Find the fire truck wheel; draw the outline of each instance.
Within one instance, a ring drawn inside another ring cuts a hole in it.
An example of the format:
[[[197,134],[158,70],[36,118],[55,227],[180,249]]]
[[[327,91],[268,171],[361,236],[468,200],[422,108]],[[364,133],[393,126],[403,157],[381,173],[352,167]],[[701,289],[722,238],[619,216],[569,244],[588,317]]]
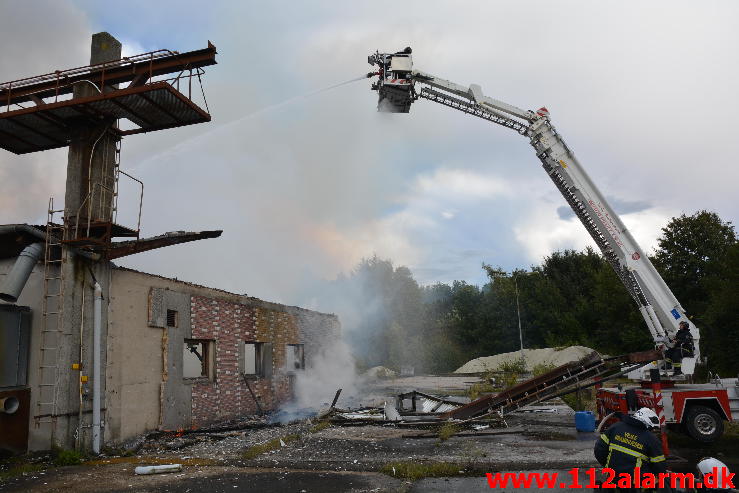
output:
[[[711,408],[699,405],[693,405],[688,408],[683,421],[683,425],[686,433],[695,440],[705,443],[712,443],[719,439],[723,433],[723,420],[719,414]]]

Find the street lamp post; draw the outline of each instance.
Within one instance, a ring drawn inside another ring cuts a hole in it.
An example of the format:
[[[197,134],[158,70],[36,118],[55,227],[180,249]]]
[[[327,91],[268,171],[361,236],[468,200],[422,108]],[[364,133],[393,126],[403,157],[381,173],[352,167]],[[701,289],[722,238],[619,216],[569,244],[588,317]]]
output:
[[[522,332],[521,316],[520,311],[519,295],[519,291],[517,285],[517,279],[519,275],[515,272],[512,272],[512,276],[514,280],[515,293],[518,324],[519,337],[520,341],[520,346],[521,360],[525,366],[524,350]],[[539,274],[535,271],[522,274],[523,275]]]
[[[522,330],[520,310],[519,297],[519,293],[517,285],[517,277],[514,273],[514,283],[515,289],[516,303],[518,323],[518,327],[520,343],[521,360],[525,362],[524,357],[524,349],[523,345]]]

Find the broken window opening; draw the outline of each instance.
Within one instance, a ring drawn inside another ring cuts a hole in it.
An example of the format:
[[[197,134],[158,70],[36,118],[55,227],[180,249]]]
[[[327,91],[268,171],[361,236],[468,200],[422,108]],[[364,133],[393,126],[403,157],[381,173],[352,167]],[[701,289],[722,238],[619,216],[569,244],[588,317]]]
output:
[[[304,352],[304,344],[286,344],[286,363],[285,367],[288,372],[299,371],[305,369]]]
[[[178,311],[174,310],[167,309],[166,314],[166,319],[167,327],[177,327],[178,325]]]
[[[243,373],[246,375],[253,375],[255,376],[259,374],[259,367],[258,363],[259,359],[258,356],[260,352],[259,349],[260,344],[256,343],[244,343],[244,364]]]
[[[242,373],[248,377],[257,377],[270,378],[272,374],[272,343],[250,342],[243,342],[241,350],[242,355],[240,364]]]
[[[183,378],[211,378],[212,372],[212,367],[211,348],[214,341],[208,340],[185,339],[184,343],[183,362]]]

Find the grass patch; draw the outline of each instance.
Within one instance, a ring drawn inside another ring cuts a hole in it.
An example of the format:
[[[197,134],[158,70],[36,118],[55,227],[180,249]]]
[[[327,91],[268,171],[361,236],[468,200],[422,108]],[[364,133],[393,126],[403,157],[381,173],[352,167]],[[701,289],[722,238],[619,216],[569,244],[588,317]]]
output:
[[[532,375],[535,377],[549,372],[556,368],[555,364],[549,363],[542,363],[535,365],[532,369]]]
[[[550,441],[569,441],[576,440],[576,437],[570,434],[563,433],[555,431],[528,431],[523,433],[525,436],[539,440]]]
[[[314,425],[309,429],[309,433],[316,433],[328,428],[332,425],[331,424],[328,420],[322,420],[324,421],[320,421]]]
[[[499,388],[499,379],[500,375],[495,371],[489,370],[480,376],[481,382],[473,384],[467,389],[466,393],[471,400],[475,400],[482,396],[496,392]]]
[[[279,449],[281,446],[280,439],[286,444],[293,442],[300,439],[300,435],[292,434],[284,437],[272,439],[266,442],[249,447],[242,454],[242,458],[248,460],[253,459],[265,453]]]
[[[496,391],[495,387],[491,384],[486,382],[479,382],[471,385],[468,390],[467,394],[471,400],[475,400],[484,395],[490,394]]]
[[[449,422],[445,422],[439,429],[438,434],[440,442],[446,441],[447,440],[459,432],[460,428],[456,424]]]
[[[505,361],[498,366],[497,371],[501,372],[510,373],[518,373],[516,374],[524,373],[527,371],[525,360],[521,358],[515,360]]]
[[[519,373],[503,373],[500,381],[502,389],[506,389],[513,386],[517,384],[519,379]]]
[[[37,464],[23,463],[25,464],[20,464],[3,471],[0,471],[0,480],[3,480],[25,475],[28,474],[39,471],[45,468],[41,465]]]
[[[54,465],[59,466],[63,466],[78,465],[82,463],[84,458],[83,454],[78,451],[73,450],[59,449],[53,449],[53,461]]]
[[[459,464],[446,462],[432,462],[428,463],[414,462],[394,462],[384,465],[380,471],[387,475],[413,481],[428,477],[443,477],[462,476],[476,474],[472,471],[465,470],[465,466]]]

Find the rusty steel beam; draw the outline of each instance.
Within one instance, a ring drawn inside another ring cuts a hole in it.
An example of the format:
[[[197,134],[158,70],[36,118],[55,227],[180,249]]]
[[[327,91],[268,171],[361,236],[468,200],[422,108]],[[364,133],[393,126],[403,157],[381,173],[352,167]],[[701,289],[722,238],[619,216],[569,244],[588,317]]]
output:
[[[212,231],[190,232],[173,232],[150,238],[113,243],[105,249],[104,256],[109,260],[168,246],[204,239],[221,237],[222,230],[214,230]]]
[[[111,99],[110,101],[120,108],[126,112],[131,114],[135,118],[150,126],[154,126],[153,122],[149,119],[143,116],[139,113],[116,99]],[[129,119],[135,123],[138,123],[131,118]],[[143,127],[143,124],[138,126]]]
[[[15,104],[32,101],[37,104],[40,99],[72,93],[74,83],[86,80],[93,82],[98,86],[134,82],[138,84],[145,77],[147,79],[161,75],[209,66],[217,63],[214,56],[217,54],[216,47],[208,41],[208,48],[184,53],[174,53],[169,55],[119,66],[107,67],[103,64],[96,66],[91,66],[89,71],[63,78],[46,80],[35,84],[23,85],[17,88],[13,88],[11,83],[5,83],[6,88],[0,90],[0,106],[11,106]],[[8,84],[12,87],[7,88]]]
[[[99,101],[110,100],[124,96],[131,95],[142,96],[148,92],[156,89],[163,88],[170,90],[177,98],[199,113],[203,117],[209,117],[208,113],[203,110],[176,90],[167,82],[160,81],[152,84],[117,90],[113,92],[106,93],[66,100],[54,103],[50,103],[39,106],[33,106],[4,113],[0,113],[0,119],[9,119],[18,115],[35,114],[42,112],[46,113],[59,108],[71,108],[86,117],[95,119],[109,117],[87,105]],[[144,97],[147,101],[157,106],[177,121],[177,118],[147,97]]]

